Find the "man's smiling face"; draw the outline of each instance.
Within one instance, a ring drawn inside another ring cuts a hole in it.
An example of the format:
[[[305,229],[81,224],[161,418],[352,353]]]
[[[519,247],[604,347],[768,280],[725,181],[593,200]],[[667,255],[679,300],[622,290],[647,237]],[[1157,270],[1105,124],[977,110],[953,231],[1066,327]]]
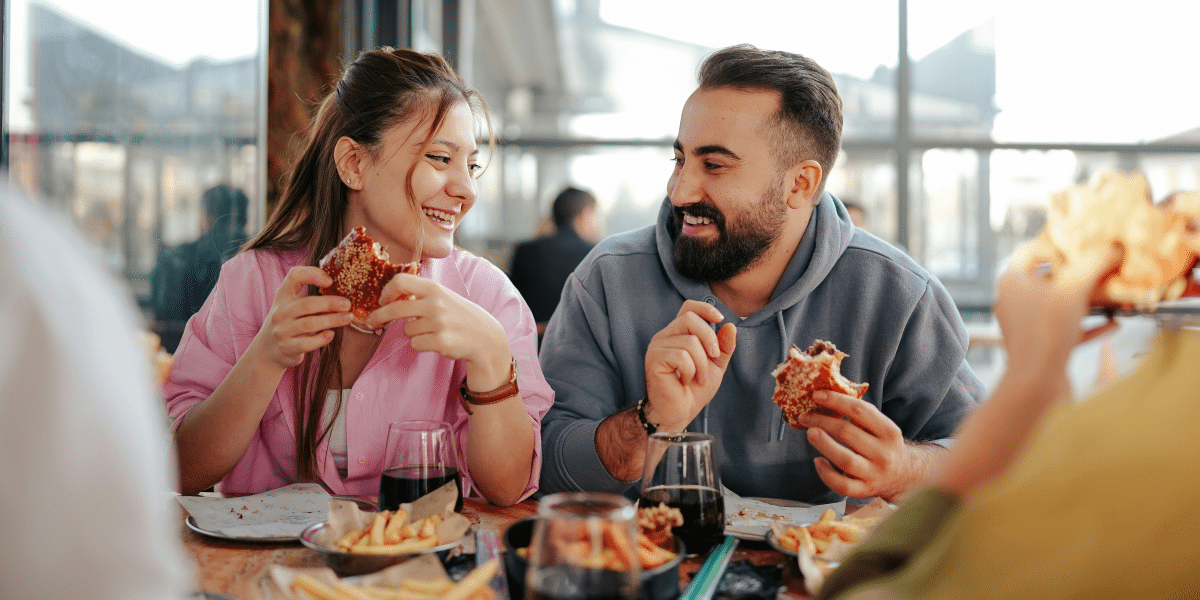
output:
[[[674,211],[667,228],[675,242],[674,261],[677,270],[686,277],[707,282],[724,281],[738,274],[759,260],[781,234],[787,217],[785,193],[785,170],[781,168],[767,131],[779,107],[779,93],[770,91],[718,88],[696,91],[685,104],[675,145],[675,167],[668,184],[668,192]]]

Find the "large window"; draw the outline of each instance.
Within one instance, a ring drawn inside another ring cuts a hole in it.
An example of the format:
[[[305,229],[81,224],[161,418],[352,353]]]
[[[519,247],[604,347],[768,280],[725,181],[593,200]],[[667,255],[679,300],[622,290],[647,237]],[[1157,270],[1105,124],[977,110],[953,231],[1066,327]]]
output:
[[[460,242],[505,266],[513,242],[534,234],[561,186],[577,183],[598,192],[608,234],[651,223],[666,192],[673,139],[684,99],[693,91],[698,63],[716,48],[742,42],[809,55],[833,73],[845,104],[843,152],[830,176],[828,190],[866,206],[871,231],[902,247],[945,282],[962,310],[987,312],[993,299],[993,280],[1013,246],[1038,231],[1050,194],[1108,167],[1146,172],[1158,199],[1177,189],[1200,188],[1200,114],[1193,106],[1200,92],[1200,40],[1192,30],[1200,18],[1200,6],[1168,0],[1146,0],[1133,11],[1093,0],[972,2],[946,0],[760,1],[737,4],[700,0],[681,4],[622,0],[479,1],[473,27],[463,32],[474,40],[472,80],[487,96],[503,135],[493,195],[480,203],[493,206],[488,226],[465,230]],[[553,18],[533,18],[530,6],[553,10]]]
[[[39,197],[75,222],[104,262],[129,283],[131,293],[146,312],[147,326],[163,333],[170,348],[189,312],[184,307],[207,296],[207,290],[182,290],[177,282],[155,290],[164,257],[182,258],[188,244],[223,229],[230,245],[256,229],[262,223],[264,175],[262,146],[265,100],[265,1],[224,0],[167,5],[147,0],[96,2],[89,0],[5,0],[3,46],[3,162],[11,184]],[[214,201],[210,190],[218,186],[234,192]]]

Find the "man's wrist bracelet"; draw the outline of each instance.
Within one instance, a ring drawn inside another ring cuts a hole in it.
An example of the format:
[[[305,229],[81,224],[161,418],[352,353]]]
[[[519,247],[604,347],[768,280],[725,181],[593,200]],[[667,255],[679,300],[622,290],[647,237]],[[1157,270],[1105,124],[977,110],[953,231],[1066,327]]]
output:
[[[659,426],[648,421],[645,411],[648,401],[648,397],[645,396],[637,402],[637,413],[639,421],[643,429],[646,431],[647,435],[651,435],[657,432]]]

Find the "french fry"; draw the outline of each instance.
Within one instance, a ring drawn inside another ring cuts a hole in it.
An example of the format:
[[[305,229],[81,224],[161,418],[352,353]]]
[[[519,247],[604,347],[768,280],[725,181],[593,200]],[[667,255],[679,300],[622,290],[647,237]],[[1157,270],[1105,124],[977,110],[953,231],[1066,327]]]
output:
[[[436,539],[430,538],[410,538],[396,544],[369,545],[363,546],[355,546],[352,551],[359,554],[370,554],[374,555],[385,554],[401,554],[417,552],[421,550],[432,548],[436,545]]]
[[[806,528],[811,537],[815,540],[823,540],[828,541],[833,535],[834,530],[833,529],[832,522],[823,522],[819,521],[810,525]]]
[[[460,579],[460,581],[443,596],[441,600],[466,600],[480,589],[486,586],[498,570],[499,562],[498,558],[493,558],[482,565],[478,566]]]
[[[384,543],[389,544],[399,543],[402,539],[400,531],[408,517],[408,513],[403,509],[397,509],[392,515],[384,531]]]
[[[803,549],[813,556],[817,554],[815,543],[807,528],[801,527],[799,530],[797,537],[798,541],[798,547]]]
[[[384,544],[384,531],[387,519],[391,511],[386,511],[377,512],[370,527],[370,544],[375,546]]]
[[[668,562],[675,557],[676,554],[651,542],[645,535],[639,535],[638,552],[641,565],[643,569],[652,569]]]
[[[345,596],[337,590],[305,574],[301,573],[294,576],[291,586],[292,590],[299,590],[307,594],[315,600],[355,600],[354,598]]]
[[[831,522],[836,520],[836,516],[835,512],[831,509],[826,509],[816,523],[822,523]]]
[[[621,531],[617,530],[615,525],[609,523],[605,523],[603,529],[605,547],[614,551],[616,556],[615,561],[618,566],[613,570],[627,570],[631,565],[633,561],[633,550],[627,535],[623,535]]]
[[[355,586],[345,583],[339,583],[335,588],[335,590],[352,600],[377,600],[364,590]]]
[[[835,521],[829,525],[833,532],[844,541],[849,542],[854,542],[865,533],[866,529],[856,524],[845,521]]]
[[[373,600],[393,600],[398,594],[399,590],[395,589],[379,587],[365,587],[361,590]]]
[[[357,529],[347,532],[336,544],[336,546],[344,550],[351,548],[352,546],[366,535],[365,531],[361,529]]]
[[[435,595],[440,595],[445,593],[453,586],[453,582],[445,579],[428,581],[420,580],[406,579],[400,583],[402,588],[424,593]]]
[[[418,531],[417,536],[421,538],[431,538],[435,537],[436,523],[431,516],[421,520],[421,525]]]
[[[396,600],[440,600],[441,595],[435,594],[431,594],[401,587],[393,597]]]

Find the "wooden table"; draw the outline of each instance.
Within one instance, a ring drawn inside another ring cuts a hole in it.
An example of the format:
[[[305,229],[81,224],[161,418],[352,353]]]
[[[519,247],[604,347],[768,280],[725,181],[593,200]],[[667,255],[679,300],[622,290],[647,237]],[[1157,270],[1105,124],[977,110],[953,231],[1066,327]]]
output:
[[[269,544],[230,541],[212,538],[194,532],[184,524],[181,514],[180,527],[182,539],[186,548],[195,561],[198,574],[198,589],[229,594],[244,600],[260,600],[259,581],[269,564],[277,564],[292,567],[324,567],[324,562],[319,554],[297,543]],[[514,521],[536,514],[536,501],[529,500],[510,507],[500,508],[477,499],[465,499],[463,512],[473,523],[502,532]],[[778,564],[789,558],[761,542],[746,542],[742,541],[732,557],[733,561],[748,559],[757,565]],[[791,575],[795,569],[785,569],[785,582],[788,588],[782,597],[792,600],[808,599],[801,581]],[[680,568],[681,590],[685,587],[703,562],[700,558],[694,557],[685,560]]]

